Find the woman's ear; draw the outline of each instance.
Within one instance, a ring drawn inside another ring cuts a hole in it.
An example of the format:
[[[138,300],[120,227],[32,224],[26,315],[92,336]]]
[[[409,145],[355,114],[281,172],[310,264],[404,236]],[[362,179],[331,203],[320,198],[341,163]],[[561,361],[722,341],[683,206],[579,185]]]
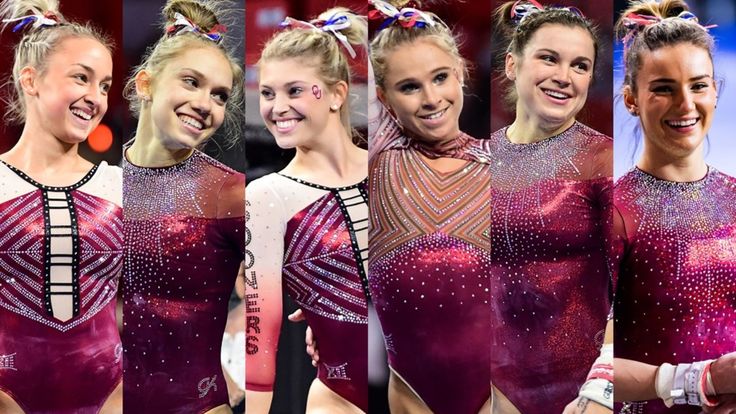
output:
[[[330,107],[339,110],[348,98],[348,86],[346,82],[342,81],[338,81],[332,88],[331,99]]]
[[[137,73],[135,77],[135,81],[136,93],[139,98],[144,101],[151,101],[151,78],[150,73],[145,70],[142,70]]]
[[[24,93],[31,96],[36,96],[38,93],[38,73],[35,68],[30,66],[26,66],[21,69],[19,78],[21,87]]]
[[[622,91],[623,99],[625,105],[627,109],[632,115],[637,116],[639,115],[639,110],[636,97],[632,89],[629,85],[625,85]]]
[[[515,72],[517,64],[517,58],[510,52],[506,54],[505,61],[505,74],[507,78],[511,81],[515,81],[516,77],[516,73]]]

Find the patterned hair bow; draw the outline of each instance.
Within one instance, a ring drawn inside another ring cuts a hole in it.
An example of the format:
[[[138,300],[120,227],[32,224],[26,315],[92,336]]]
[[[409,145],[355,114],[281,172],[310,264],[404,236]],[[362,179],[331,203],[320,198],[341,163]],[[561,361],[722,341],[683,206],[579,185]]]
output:
[[[372,20],[384,19],[384,21],[378,29],[380,31],[397,21],[402,27],[409,28],[413,27],[420,28],[426,27],[427,25],[434,26],[436,22],[430,15],[413,7],[405,7],[400,10],[388,3],[380,0],[368,0],[374,9],[369,11],[368,18]]]
[[[666,19],[670,19],[677,18],[692,22],[700,26],[706,31],[711,28],[717,27],[717,25],[712,25],[704,26],[700,25],[698,18],[691,11],[682,11],[676,16],[668,17],[664,19],[658,16],[646,15],[634,13],[630,13],[625,16],[623,20],[623,25],[628,33],[621,39],[626,50],[638,32],[645,27],[654,24],[658,23]]]
[[[350,20],[346,14],[338,12],[326,20],[313,20],[312,22],[308,22],[288,17],[280,24],[280,27],[284,28],[288,27],[306,29],[310,29],[323,32],[331,32],[336,38],[345,48],[348,52],[351,58],[355,58],[357,54],[350,43],[346,35],[344,35],[341,31],[350,27],[351,23]]]
[[[167,27],[166,32],[168,36],[174,36],[189,32],[197,34],[217,44],[221,42],[227,29],[224,25],[220,24],[215,25],[212,29],[206,32],[201,28],[183,15],[178,12],[174,14],[175,19],[173,23]]]
[[[534,0],[518,0],[513,5],[511,9],[511,20],[518,29],[524,19],[536,13],[544,11],[546,8],[536,1]],[[569,6],[571,7],[555,7],[554,10],[565,10],[581,17],[585,17],[581,10],[576,7]]]
[[[35,28],[48,27],[60,24],[60,21],[57,15],[53,11],[48,11],[43,14],[33,14],[12,19],[6,19],[2,21],[5,23],[9,23],[19,21],[19,23],[13,27],[12,31],[16,32],[25,28],[32,22],[31,27]]]

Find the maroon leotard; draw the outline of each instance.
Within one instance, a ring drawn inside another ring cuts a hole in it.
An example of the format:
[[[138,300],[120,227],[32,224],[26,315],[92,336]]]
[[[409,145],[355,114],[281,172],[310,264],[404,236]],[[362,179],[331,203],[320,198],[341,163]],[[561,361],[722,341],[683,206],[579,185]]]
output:
[[[247,389],[258,391],[272,391],[275,374],[276,348],[281,320],[281,282],[303,311],[319,345],[320,360],[317,378],[330,389],[365,412],[368,408],[368,366],[367,343],[368,339],[367,282],[364,266],[368,253],[366,248],[368,223],[366,182],[339,188],[326,187],[278,174],[271,174],[249,184],[247,191],[249,248],[246,271],[249,282],[246,292],[250,305],[245,312],[250,322],[248,329]]]
[[[506,138],[506,127],[492,134],[493,167],[491,172],[492,206],[491,256],[493,336],[492,345],[492,378],[494,385],[524,414],[560,413],[575,397],[599,351],[611,303],[609,299],[610,273],[606,260],[606,237],[609,231],[612,200],[612,140],[577,122],[566,131],[556,136],[531,144],[513,144]]]
[[[123,184],[125,205],[124,222],[126,241],[123,294],[124,304],[124,406],[127,413],[201,413],[229,402],[220,360],[220,351],[228,310],[228,303],[244,253],[245,240],[244,219],[244,176],[196,150],[191,157],[177,165],[161,168],[141,168],[125,162]]]
[[[736,350],[736,180],[711,167],[705,178],[695,182],[680,183],[662,180],[635,168],[622,177],[616,184],[614,192],[615,202],[614,226],[615,238],[613,260],[619,273],[615,309],[615,356],[655,365],[685,363],[715,358]],[[661,400],[626,404],[631,414],[693,414],[702,412],[699,407],[677,406],[667,409]],[[622,407],[617,403],[616,412]]]
[[[104,163],[94,168],[79,182],[67,187],[48,187],[40,184],[3,162],[0,166],[0,390],[10,395],[25,413],[96,414],[122,379],[122,350],[115,317],[116,294],[122,263],[123,250],[120,170]]]
[[[490,234],[490,154],[487,140],[478,140],[464,134],[437,147],[407,138],[383,106],[379,104],[377,115],[370,124],[369,198],[371,222],[369,276],[370,290],[382,328],[390,366],[435,414],[477,414],[490,395]],[[456,171],[442,172],[433,169],[425,159],[442,157],[466,160],[466,164]]]

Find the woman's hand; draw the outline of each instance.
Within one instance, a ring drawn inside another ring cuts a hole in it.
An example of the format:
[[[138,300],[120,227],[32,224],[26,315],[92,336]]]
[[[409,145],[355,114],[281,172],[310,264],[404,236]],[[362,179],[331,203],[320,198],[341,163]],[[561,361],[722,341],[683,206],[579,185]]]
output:
[[[319,362],[319,353],[317,347],[317,343],[314,337],[311,327],[307,326],[305,337],[306,350],[307,354],[311,357],[312,361],[312,365],[316,367]],[[305,317],[301,309],[298,309],[287,317],[292,322],[297,322],[304,321]]]
[[[736,395],[730,394],[719,398],[719,405],[715,407],[704,407],[703,412],[709,414],[736,414]]]
[[[584,397],[578,397],[566,406],[562,414],[608,414],[613,411],[599,404]]]
[[[728,354],[723,355],[714,361],[711,366],[711,375],[715,391],[717,395],[730,394],[736,394],[736,351]]]

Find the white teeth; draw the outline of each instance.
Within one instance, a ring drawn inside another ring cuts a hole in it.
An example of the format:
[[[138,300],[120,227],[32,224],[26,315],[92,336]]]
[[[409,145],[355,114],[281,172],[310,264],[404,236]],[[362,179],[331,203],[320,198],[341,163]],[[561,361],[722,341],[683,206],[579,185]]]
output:
[[[81,118],[88,121],[92,118],[92,115],[79,109],[74,108],[74,109],[71,110],[72,113]]]
[[[290,119],[290,120],[279,121],[275,121],[277,128],[282,129],[287,129],[292,127],[296,125],[298,121],[299,120],[294,119]]]
[[[559,92],[548,90],[544,90],[544,93],[555,98],[561,99],[565,99],[569,98],[569,95]]]
[[[435,119],[440,118],[446,111],[447,110],[443,110],[429,115],[423,116],[420,117],[423,119],[431,120]]]
[[[673,127],[688,127],[696,124],[698,120],[697,117],[696,119],[684,120],[679,120],[667,121],[667,124]]]
[[[203,128],[203,124],[199,121],[189,116],[185,115],[180,115],[179,118],[181,121],[197,129],[201,129]]]

